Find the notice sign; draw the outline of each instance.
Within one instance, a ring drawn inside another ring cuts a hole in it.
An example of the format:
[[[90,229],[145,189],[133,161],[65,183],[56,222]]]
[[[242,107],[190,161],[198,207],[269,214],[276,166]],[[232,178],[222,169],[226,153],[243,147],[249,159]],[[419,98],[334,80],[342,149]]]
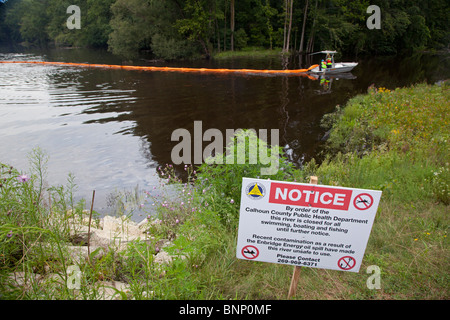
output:
[[[336,270],[355,272],[359,271],[381,196],[381,191],[327,186],[247,178],[243,178],[237,248],[237,258],[246,260],[267,262]]]

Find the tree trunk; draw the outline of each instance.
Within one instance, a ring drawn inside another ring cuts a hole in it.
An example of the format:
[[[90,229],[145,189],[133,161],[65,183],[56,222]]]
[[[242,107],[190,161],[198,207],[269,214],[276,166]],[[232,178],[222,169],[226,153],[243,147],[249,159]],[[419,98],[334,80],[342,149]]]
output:
[[[306,2],[304,12],[303,22],[301,38],[300,43],[299,52],[302,53],[303,53],[303,49],[304,37],[306,23],[309,0],[306,0]]]
[[[231,0],[230,11],[230,18],[231,36],[231,51],[234,51],[234,38],[235,20],[235,0]]]
[[[313,22],[310,35],[307,46],[307,52],[312,52],[314,47],[314,35],[316,22],[317,14],[317,10],[318,0],[316,0],[315,3],[314,19]]]
[[[294,0],[289,0],[290,4],[289,17],[289,23],[287,36],[286,47],[286,52],[290,51],[289,50],[290,44],[290,38],[292,26],[293,7],[293,4]]]
[[[208,46],[203,39],[199,36],[198,40],[199,40],[200,43],[204,50],[205,54],[205,59],[210,59],[210,52],[208,48]]]
[[[227,22],[227,0],[225,0],[224,11],[224,36],[223,34],[224,39],[223,46],[223,50],[226,51],[227,45],[226,47],[227,36],[226,38]]]
[[[215,30],[217,33],[217,49],[219,53],[221,48],[220,43],[220,31],[217,17],[216,4],[214,4],[214,16]]]
[[[285,52],[286,50],[286,43],[287,25],[287,19],[288,5],[288,1],[290,0],[285,0],[285,19],[284,23],[283,38],[283,50],[281,51]]]

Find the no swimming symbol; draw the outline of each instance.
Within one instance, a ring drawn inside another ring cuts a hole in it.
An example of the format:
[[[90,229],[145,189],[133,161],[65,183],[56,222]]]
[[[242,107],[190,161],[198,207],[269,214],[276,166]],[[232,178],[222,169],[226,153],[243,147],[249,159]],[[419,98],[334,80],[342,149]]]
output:
[[[353,202],[355,208],[359,210],[366,210],[370,208],[372,206],[373,202],[373,198],[370,194],[366,193],[363,193],[356,196]]]

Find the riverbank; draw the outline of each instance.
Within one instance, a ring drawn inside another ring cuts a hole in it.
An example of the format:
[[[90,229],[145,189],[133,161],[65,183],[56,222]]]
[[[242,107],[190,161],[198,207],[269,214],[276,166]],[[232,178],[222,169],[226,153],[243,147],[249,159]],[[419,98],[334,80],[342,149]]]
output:
[[[80,290],[65,286],[71,279],[64,253],[65,244],[75,245],[69,222],[75,219],[86,221],[86,202],[74,203],[71,197],[72,185],[48,188],[45,184],[42,155],[36,152],[31,157],[34,170],[28,175],[6,165],[1,166],[0,213],[0,231],[1,251],[0,288],[4,299],[99,299],[99,294],[93,283],[118,281],[122,284],[115,287],[115,298],[130,299],[286,299],[292,273],[292,266],[237,260],[235,253],[242,177],[259,177],[262,165],[203,165],[196,171],[190,166],[185,167],[189,182],[183,183],[175,178],[173,167],[169,165],[158,169],[162,177],[159,196],[148,195],[147,201],[158,213],[140,226],[141,238],[128,242],[120,250],[109,246],[104,254],[94,249],[87,257],[71,263],[80,269]],[[307,182],[310,175],[317,175],[321,184],[382,190],[383,194],[361,268],[358,274],[303,267],[295,299],[448,299],[448,260],[449,150],[448,114],[450,97],[448,82],[437,85],[420,85],[391,91],[383,88],[370,88],[367,94],[354,97],[342,108],[324,118],[323,125],[330,128],[326,161],[318,165],[312,160],[299,171],[285,161],[280,161],[280,171],[269,179]],[[62,286],[33,282],[28,285],[9,285],[13,272],[21,272],[31,280],[33,274],[52,274],[62,279]],[[364,272],[371,264],[380,267],[381,289],[369,289],[366,284],[369,275]],[[163,249],[171,263],[158,263],[156,257]],[[173,188],[178,190],[179,197],[174,197]],[[166,191],[167,184],[171,184],[171,191]]]
[[[268,49],[256,47],[247,47],[240,50],[232,51],[227,51],[217,52],[213,54],[212,58],[214,59],[221,60],[237,58],[267,58],[279,56],[282,54],[282,48]],[[286,53],[287,56],[291,53]]]
[[[303,267],[296,298],[301,299],[448,299],[448,262],[449,258],[448,237],[449,218],[448,214],[450,174],[448,141],[450,132],[448,115],[450,96],[448,82],[435,85],[418,85],[391,91],[384,88],[369,88],[368,93],[352,99],[342,108],[324,118],[323,125],[331,128],[326,160],[319,165],[312,161],[299,170],[284,166],[277,175],[269,179],[308,182],[311,175],[318,176],[320,184],[383,190],[383,194],[361,269],[365,270],[373,264],[381,269],[381,289],[369,289],[367,285],[368,276],[364,271],[356,274]],[[209,293],[211,287],[222,296],[253,299],[285,299],[293,267],[272,264],[235,260],[235,248],[238,206],[231,209],[231,202],[239,197],[241,176],[258,176],[258,168],[244,166],[232,168],[203,167],[200,179],[208,179],[211,193],[208,207],[215,207],[200,221],[207,226],[208,232],[195,225],[182,230],[188,234],[178,240],[187,245],[189,237],[202,239],[189,245],[210,253],[202,262],[202,273],[196,275],[199,279],[213,275],[213,282],[207,281],[204,290]],[[212,223],[211,219],[218,216],[217,220]]]

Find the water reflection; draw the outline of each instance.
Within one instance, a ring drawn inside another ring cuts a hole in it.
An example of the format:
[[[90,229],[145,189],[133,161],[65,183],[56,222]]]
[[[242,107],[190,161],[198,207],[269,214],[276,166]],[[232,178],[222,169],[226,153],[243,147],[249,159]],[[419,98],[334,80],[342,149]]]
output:
[[[107,211],[107,201],[116,190],[140,188],[150,190],[157,184],[156,167],[170,163],[171,150],[178,143],[170,141],[172,132],[182,127],[193,133],[194,121],[202,121],[203,132],[210,128],[222,130],[244,128],[280,130],[280,144],[284,146],[291,161],[298,164],[318,156],[325,131],[319,126],[323,114],[333,111],[336,105],[342,105],[351,97],[366,91],[371,84],[391,88],[421,81],[437,81],[448,68],[448,63],[442,64],[442,57],[429,58],[411,57],[398,62],[394,59],[366,59],[350,74],[313,80],[303,77],[237,75],[233,74],[192,74],[72,68],[57,66],[29,65],[0,65],[0,161],[10,163],[20,168],[27,167],[26,155],[34,146],[39,146],[49,154],[49,183],[64,184],[68,173],[73,171],[79,188],[78,196],[90,199],[91,190],[96,189],[96,210],[103,212]],[[116,57],[103,52],[80,50],[58,50],[40,54],[0,54],[0,60],[41,60],[120,64]],[[279,69],[281,60],[276,57],[269,59],[239,59],[228,61],[191,61],[168,64],[185,67],[252,68]]]

